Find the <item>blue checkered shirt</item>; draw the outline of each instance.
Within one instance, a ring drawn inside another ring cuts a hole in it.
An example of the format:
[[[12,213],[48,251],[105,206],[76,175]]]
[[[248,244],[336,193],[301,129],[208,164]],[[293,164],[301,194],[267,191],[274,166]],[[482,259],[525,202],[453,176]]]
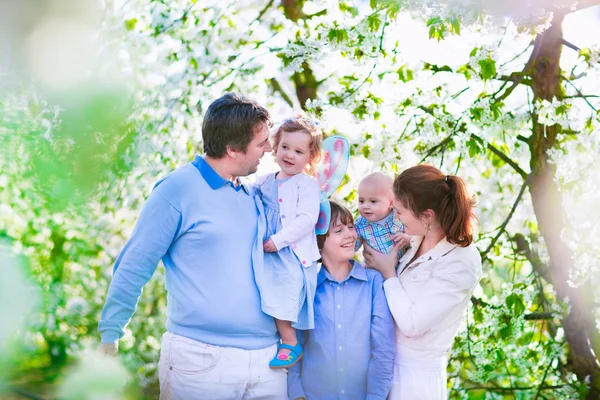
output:
[[[392,211],[382,220],[375,222],[370,222],[360,215],[355,222],[355,227],[358,237],[355,246],[355,252],[362,246],[361,240],[364,240],[368,245],[382,253],[389,253],[394,246],[392,238],[395,234],[405,231],[403,224],[394,217],[394,212]],[[398,254],[399,258],[404,254],[405,248],[400,249]]]

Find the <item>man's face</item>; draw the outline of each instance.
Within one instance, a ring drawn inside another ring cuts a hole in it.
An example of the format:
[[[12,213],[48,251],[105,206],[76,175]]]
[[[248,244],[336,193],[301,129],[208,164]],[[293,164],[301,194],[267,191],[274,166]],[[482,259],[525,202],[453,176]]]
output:
[[[245,153],[240,151],[237,160],[237,170],[235,176],[246,176],[254,173],[257,171],[259,163],[265,152],[269,152],[273,150],[269,140],[270,133],[267,123],[262,123],[256,127],[252,141],[249,144]]]

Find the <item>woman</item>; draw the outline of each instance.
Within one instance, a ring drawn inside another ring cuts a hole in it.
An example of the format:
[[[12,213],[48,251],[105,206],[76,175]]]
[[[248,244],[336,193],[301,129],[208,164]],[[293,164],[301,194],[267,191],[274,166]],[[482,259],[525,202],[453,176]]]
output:
[[[452,345],[472,293],[482,273],[481,257],[473,243],[473,198],[469,195],[464,181],[457,176],[445,175],[433,166],[419,165],[406,170],[394,180],[395,207],[397,216],[405,226],[406,233],[413,236],[410,247],[398,263],[396,250],[384,255],[365,245],[364,257],[367,266],[381,272],[385,279],[384,286],[388,304],[396,323],[396,354],[393,383],[389,396],[390,400],[447,399],[447,384],[446,380],[447,354]]]

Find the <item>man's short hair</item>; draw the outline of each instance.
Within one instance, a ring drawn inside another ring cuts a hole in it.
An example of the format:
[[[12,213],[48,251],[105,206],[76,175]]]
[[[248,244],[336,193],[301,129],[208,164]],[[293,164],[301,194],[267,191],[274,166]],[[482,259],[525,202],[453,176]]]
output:
[[[204,118],[202,126],[203,150],[208,157],[221,158],[225,156],[228,147],[245,152],[255,133],[264,122],[271,128],[272,122],[268,110],[260,105],[255,101],[234,93],[227,93],[210,104]]]

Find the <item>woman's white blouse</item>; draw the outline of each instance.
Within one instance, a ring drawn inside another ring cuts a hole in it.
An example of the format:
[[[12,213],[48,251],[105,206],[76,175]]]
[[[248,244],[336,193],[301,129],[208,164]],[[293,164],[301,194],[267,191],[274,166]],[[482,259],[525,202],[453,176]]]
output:
[[[411,240],[411,247],[398,263],[398,277],[388,279],[383,283],[389,307],[394,318],[396,326],[397,357],[422,358],[436,358],[445,356],[452,346],[454,337],[459,329],[472,294],[482,274],[481,256],[473,244],[467,247],[459,247],[448,242],[445,238],[432,249],[417,259],[403,272],[404,267],[414,256],[424,237],[416,236]]]

